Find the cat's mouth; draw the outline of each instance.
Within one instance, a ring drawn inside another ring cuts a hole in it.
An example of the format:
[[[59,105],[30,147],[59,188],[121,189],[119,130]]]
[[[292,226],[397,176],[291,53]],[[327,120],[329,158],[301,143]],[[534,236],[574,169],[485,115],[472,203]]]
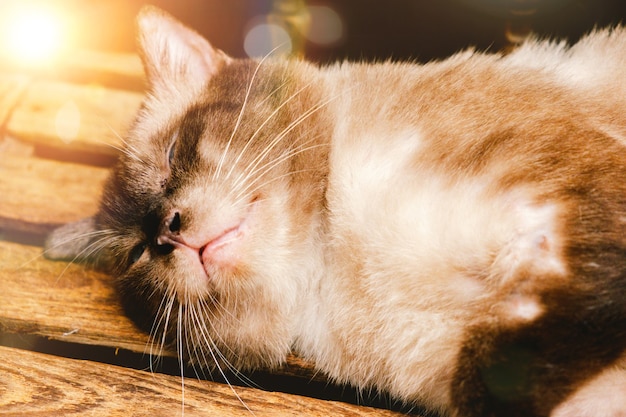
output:
[[[198,251],[200,260],[208,276],[217,268],[232,268],[237,265],[242,256],[244,239],[249,231],[249,220],[256,206],[256,201],[253,201],[246,213],[242,218],[225,228],[220,232],[205,243]]]
[[[232,227],[228,228],[212,239],[199,249],[200,260],[206,269],[208,265],[224,267],[234,266],[239,257],[238,245],[245,234],[246,224],[247,217]]]

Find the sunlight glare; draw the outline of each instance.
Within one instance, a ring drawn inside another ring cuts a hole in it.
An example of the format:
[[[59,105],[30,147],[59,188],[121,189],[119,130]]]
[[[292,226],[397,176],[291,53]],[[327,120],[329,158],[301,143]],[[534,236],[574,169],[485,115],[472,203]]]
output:
[[[7,51],[13,58],[23,62],[42,62],[50,59],[60,50],[63,40],[63,23],[60,15],[49,9],[32,7],[16,9],[7,17],[5,42]]]

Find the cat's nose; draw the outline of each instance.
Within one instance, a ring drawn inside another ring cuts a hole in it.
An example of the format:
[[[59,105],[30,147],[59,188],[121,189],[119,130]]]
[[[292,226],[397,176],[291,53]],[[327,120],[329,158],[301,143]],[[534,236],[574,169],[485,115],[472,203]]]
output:
[[[180,232],[181,224],[181,217],[179,211],[174,211],[170,216],[164,219],[163,227],[161,231],[167,233],[177,234]]]
[[[176,242],[181,230],[181,215],[179,211],[174,210],[164,217],[161,223],[156,241],[158,246],[171,245]]]

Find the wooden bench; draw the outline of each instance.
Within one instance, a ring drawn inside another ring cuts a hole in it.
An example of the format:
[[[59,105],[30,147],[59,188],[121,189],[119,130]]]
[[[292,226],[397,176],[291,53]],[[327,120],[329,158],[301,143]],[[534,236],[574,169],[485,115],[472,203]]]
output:
[[[137,329],[123,314],[112,286],[111,277],[81,265],[47,261],[42,256],[42,245],[46,235],[55,226],[93,214],[109,167],[115,162],[121,142],[120,138],[141,102],[145,79],[137,56],[83,52],[43,70],[3,67],[0,74],[0,415],[174,416],[179,415],[247,415],[252,411],[255,416],[310,415],[314,416],[401,415],[396,411],[359,405],[360,394],[345,387],[334,387],[307,364],[293,356],[284,368],[271,373],[258,372],[247,376],[260,386],[247,387],[232,374],[229,378],[234,387],[208,377],[197,378],[193,369],[188,369],[184,378],[178,374],[180,367],[174,355],[165,351],[160,366],[150,369],[156,360],[148,354],[150,344],[148,336]],[[370,405],[385,406],[393,403],[375,396]]]

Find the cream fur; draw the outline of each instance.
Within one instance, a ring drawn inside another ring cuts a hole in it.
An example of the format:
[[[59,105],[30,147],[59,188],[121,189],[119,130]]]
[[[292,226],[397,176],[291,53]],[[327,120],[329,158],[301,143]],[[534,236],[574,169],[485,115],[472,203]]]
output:
[[[182,240],[162,256],[149,251],[119,274],[121,285],[149,284],[170,305],[184,305],[198,315],[176,320],[175,313],[146,303],[148,312],[157,316],[156,328],[173,334],[181,352],[210,367],[210,359],[242,368],[280,365],[292,348],[337,381],[388,391],[396,398],[453,414],[456,401],[451,392],[461,353],[477,327],[512,330],[537,322],[550,311],[541,297],[553,289],[568,288],[575,280],[566,250],[584,205],[565,191],[570,184],[587,184],[577,176],[588,166],[594,166],[610,193],[622,192],[609,183],[613,171],[596,168],[605,163],[620,169],[619,155],[612,161],[585,150],[592,139],[605,148],[623,150],[618,143],[626,138],[626,32],[622,29],[595,32],[570,49],[561,43],[530,42],[507,57],[469,52],[422,66],[407,63],[345,64],[320,69],[306,63],[272,60],[251,63],[233,60],[163,13],[150,8],[140,16],[142,49],[152,91],[129,134],[129,151],[121,165],[128,170],[113,179],[159,197],[164,218],[176,212],[184,219],[173,238]],[[626,403],[612,399],[626,382],[623,366],[605,369],[559,405],[552,417],[564,417],[600,407],[610,417],[626,414]],[[193,107],[216,109],[204,118],[205,126],[187,134],[199,136],[195,152],[201,160],[180,178],[167,159],[172,143],[183,142],[181,121]],[[122,196],[109,187],[96,223],[86,221],[81,228],[106,227],[121,235],[113,251],[121,258],[148,233],[108,213]],[[241,235],[225,256],[228,266],[200,264],[197,250],[213,236],[241,221]],[[179,181],[181,189],[162,190],[169,181]],[[181,326],[188,335],[183,342],[176,335]],[[576,155],[571,162],[559,157],[569,151]],[[250,168],[260,166],[265,172],[249,175]],[[226,101],[237,104],[224,110],[219,104]],[[154,227],[167,234],[161,220]]]

